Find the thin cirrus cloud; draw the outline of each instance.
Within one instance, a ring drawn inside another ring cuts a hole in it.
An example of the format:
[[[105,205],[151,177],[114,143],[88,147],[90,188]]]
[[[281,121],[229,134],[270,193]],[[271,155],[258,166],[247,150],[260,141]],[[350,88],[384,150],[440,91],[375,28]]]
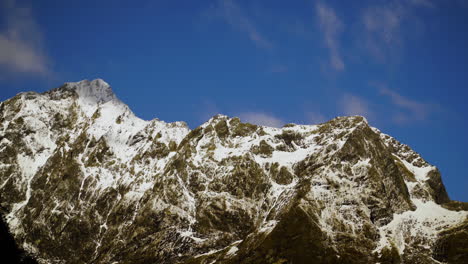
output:
[[[6,1],[0,4],[3,10],[1,12],[6,21],[6,28],[0,34],[0,67],[2,71],[8,74],[14,73],[17,74],[32,74],[46,76],[51,74],[50,68],[50,60],[43,49],[43,35],[32,14],[32,9],[25,7],[20,7],[16,6],[14,1]]]
[[[402,6],[395,2],[391,2],[386,5],[369,7],[364,12],[362,16],[362,22],[364,26],[365,42],[366,48],[374,58],[381,62],[385,62],[389,54],[395,53],[402,43],[401,34],[401,25],[404,14],[404,10]]]
[[[343,95],[340,102],[341,102],[341,108],[343,113],[348,116],[358,115],[363,116],[367,118],[372,118],[374,115],[367,100],[359,96],[347,93]]]
[[[222,113],[221,109],[212,101],[208,99],[202,99],[202,100],[197,108],[198,109],[193,112],[195,113],[198,120],[196,121],[205,122],[214,116],[218,114]]]
[[[308,123],[313,124],[319,124],[324,122],[328,120],[327,119],[325,115],[319,112],[307,112],[306,115],[306,119]]]
[[[284,121],[272,115],[266,113],[260,112],[246,112],[238,115],[240,119],[244,122],[250,123],[263,126],[276,127],[280,127],[284,125],[285,123]]]
[[[260,33],[253,21],[246,15],[244,10],[232,0],[219,0],[214,8],[214,12],[217,17],[221,18],[228,24],[232,27],[241,32],[245,33],[252,42],[259,48],[268,49],[272,49],[273,45],[271,41],[266,38],[262,33]]]
[[[414,5],[419,6],[430,8],[435,8],[436,6],[436,5],[433,1],[429,0],[410,0],[410,3]]]
[[[404,36],[403,31],[406,30],[403,25],[418,23],[422,28],[425,24],[417,17],[415,10],[425,8],[436,8],[435,2],[428,0],[395,0],[388,1],[383,4],[370,6],[364,9],[360,18],[362,26],[362,34],[366,51],[377,61],[381,63],[386,63],[393,58],[398,57],[404,45]]]
[[[380,94],[389,98],[392,104],[396,107],[396,111],[393,116],[393,120],[397,123],[402,124],[407,123],[413,121],[424,121],[428,119],[432,111],[434,111],[440,108],[436,105],[433,105],[416,101],[403,96],[392,90],[380,84]]]
[[[372,85],[377,87],[380,95],[390,100],[391,110],[390,114],[394,123],[402,125],[417,121],[427,121],[435,112],[443,112],[445,111],[440,105],[428,103],[424,103],[404,96],[387,87],[386,85],[380,83],[376,83]],[[360,115],[372,120],[376,120],[377,114],[374,110],[374,105],[364,98],[350,93],[345,93],[339,102],[339,107],[344,115],[350,116],[355,115]]]
[[[330,65],[333,70],[337,71],[341,71],[345,69],[345,64],[341,56],[339,49],[339,36],[343,28],[343,24],[336,14],[334,10],[330,7],[320,2],[317,2],[316,7],[316,14],[318,22],[319,27],[322,32],[324,39],[324,43],[329,51],[329,55]]]

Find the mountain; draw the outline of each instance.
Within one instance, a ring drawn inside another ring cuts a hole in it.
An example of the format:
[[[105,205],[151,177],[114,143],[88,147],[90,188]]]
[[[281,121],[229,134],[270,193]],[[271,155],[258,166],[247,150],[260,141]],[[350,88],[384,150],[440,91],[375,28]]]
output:
[[[110,86],[101,79],[71,83],[41,94],[32,92],[22,93],[0,104],[0,209],[17,244],[41,263],[275,263],[465,263],[468,259],[468,204],[450,200],[441,179],[439,171],[406,145],[370,126],[365,118],[359,116],[339,117],[318,125],[286,125],[281,129],[242,123],[240,119],[218,115],[191,131],[184,122],[167,123],[156,119],[149,121],[140,119],[114,95]]]

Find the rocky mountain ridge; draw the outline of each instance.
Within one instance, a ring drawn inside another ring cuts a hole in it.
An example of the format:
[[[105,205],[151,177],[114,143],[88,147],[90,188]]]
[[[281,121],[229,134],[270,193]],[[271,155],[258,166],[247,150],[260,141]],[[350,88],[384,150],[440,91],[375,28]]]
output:
[[[218,115],[192,131],[184,122],[167,123],[159,120],[144,121],[135,116],[129,108],[116,97],[107,83],[98,79],[67,84],[42,94],[30,92],[20,94],[0,104],[0,208],[16,241],[42,263],[447,263],[464,263],[468,258],[468,209],[466,203],[450,201],[437,169],[404,144],[370,126],[364,117],[339,117],[319,125],[287,125],[282,128],[272,128],[243,123],[239,119]]]

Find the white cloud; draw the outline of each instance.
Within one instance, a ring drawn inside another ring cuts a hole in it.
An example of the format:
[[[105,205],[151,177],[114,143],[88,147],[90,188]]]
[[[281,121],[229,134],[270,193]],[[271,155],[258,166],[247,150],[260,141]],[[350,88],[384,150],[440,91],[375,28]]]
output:
[[[333,9],[320,2],[317,2],[316,7],[316,13],[318,20],[318,24],[324,36],[324,42],[329,51],[330,61],[330,65],[333,69],[337,71],[341,71],[345,69],[345,65],[339,51],[339,43],[338,38],[343,28],[343,24],[337,16]]]
[[[398,111],[395,113],[393,118],[395,122],[400,123],[406,123],[412,121],[423,121],[427,119],[432,111],[439,108],[438,106],[423,103],[407,98],[384,86],[380,84],[380,92],[381,94],[390,98],[391,102],[396,106]]]
[[[402,42],[401,35],[401,24],[405,14],[404,8],[398,2],[390,2],[386,5],[376,6],[367,8],[362,15],[362,22],[364,27],[366,47],[373,57],[382,62],[385,62],[389,53],[392,53],[401,46]]]
[[[258,125],[273,127],[279,127],[284,126],[285,122],[278,118],[272,115],[260,112],[246,112],[238,115],[242,122],[246,122]]]
[[[198,121],[203,122],[205,122],[214,116],[218,114],[223,113],[222,112],[218,106],[212,101],[208,99],[202,99],[198,106],[196,111],[195,112],[198,118]]]
[[[404,36],[403,32],[409,28],[418,31],[411,34],[419,34],[424,26],[423,22],[416,14],[416,9],[427,8],[435,8],[436,6],[432,0],[390,0],[383,3],[367,7],[361,15],[361,23],[363,27],[363,40],[365,49],[373,58],[382,63],[386,63],[390,60],[398,58],[404,45]]]
[[[42,75],[46,75],[50,74],[49,66],[50,60],[45,53],[43,49],[43,35],[38,25],[33,18],[31,8],[17,7],[14,1],[6,1],[0,4],[2,7],[2,14],[6,19],[6,28],[0,34],[0,66],[2,70],[11,73],[25,73]]]
[[[238,5],[232,0],[219,0],[217,4],[214,9],[216,15],[224,19],[229,25],[238,30],[245,33],[249,38],[257,47],[267,49],[272,49],[273,45],[264,35],[259,32],[256,26],[252,21]]]
[[[306,114],[307,122],[311,124],[317,124],[322,123],[328,120],[327,119],[322,113],[316,112],[309,112],[307,113]]]
[[[350,116],[354,115],[358,115],[363,116],[367,118],[372,118],[373,114],[371,110],[368,102],[364,99],[358,96],[350,94],[345,94],[341,99],[341,107],[344,114]]]
[[[376,35],[384,41],[388,43],[394,42],[397,37],[397,31],[399,30],[402,17],[402,12],[400,8],[391,8],[387,6],[381,6],[377,7],[373,7],[367,9],[364,15],[363,20],[366,30]]]

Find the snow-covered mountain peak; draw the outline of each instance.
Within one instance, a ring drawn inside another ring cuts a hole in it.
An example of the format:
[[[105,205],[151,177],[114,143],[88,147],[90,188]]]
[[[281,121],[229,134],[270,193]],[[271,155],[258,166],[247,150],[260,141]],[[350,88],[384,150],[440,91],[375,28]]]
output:
[[[350,117],[356,118],[361,120],[361,122],[368,124],[369,124],[369,123],[366,117],[364,116],[358,115],[354,115],[356,116],[352,116]]]
[[[96,79],[91,81],[87,80],[83,80],[78,82],[73,82],[65,83],[66,87],[76,92],[81,99],[89,103],[102,104],[113,100],[117,100],[117,98],[113,92],[110,85],[101,79]]]
[[[184,122],[167,123],[158,119],[146,121],[135,116],[128,106],[118,100],[107,83],[99,79],[67,84],[43,94],[23,93],[0,104],[0,210],[17,242],[44,263],[221,263],[291,263],[441,263],[461,256],[446,249],[454,238],[464,243],[463,231],[468,229],[468,205],[450,201],[441,179],[439,171],[406,145],[370,126],[363,116],[338,117],[317,125],[286,124],[281,129],[244,123],[238,118],[218,115],[191,131]]]
[[[201,125],[204,127],[210,124],[214,124],[219,122],[223,120],[229,120],[230,118],[229,116],[221,114],[217,114],[213,116],[207,121],[203,124]]]

